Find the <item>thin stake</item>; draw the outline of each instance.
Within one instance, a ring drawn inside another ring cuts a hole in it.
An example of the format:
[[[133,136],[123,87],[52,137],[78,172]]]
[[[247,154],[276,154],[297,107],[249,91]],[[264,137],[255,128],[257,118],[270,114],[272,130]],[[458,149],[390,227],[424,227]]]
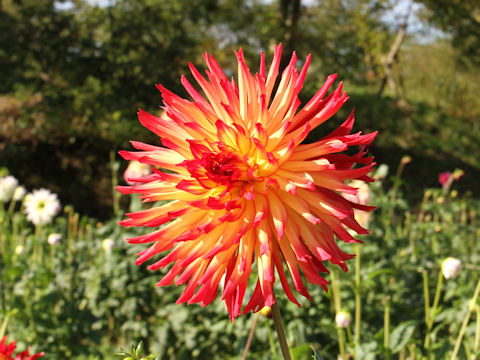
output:
[[[260,314],[258,311],[255,315],[251,329],[249,333],[249,334],[245,348],[243,353],[242,360],[246,360],[247,356],[253,337],[258,319],[258,318]]]

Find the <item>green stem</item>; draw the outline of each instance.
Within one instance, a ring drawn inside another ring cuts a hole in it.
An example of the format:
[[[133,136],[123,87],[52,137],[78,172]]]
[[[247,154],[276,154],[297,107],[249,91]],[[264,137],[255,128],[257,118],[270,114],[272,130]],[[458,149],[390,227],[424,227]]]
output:
[[[342,309],[341,304],[340,281],[337,275],[336,269],[332,269],[331,273],[332,289],[334,301],[335,310],[335,314],[340,313]],[[345,346],[345,339],[343,331],[340,327],[337,326],[337,333],[339,344],[339,348],[341,359],[344,360],[346,359]]]
[[[112,179],[112,189],[113,207],[114,215],[117,215],[119,212],[119,194],[116,189],[116,187],[118,184],[118,174],[117,165],[115,159],[115,154],[112,150],[110,153],[110,163]]]
[[[477,354],[480,347],[480,306],[476,305],[478,306],[475,306],[476,316],[476,327],[474,345],[473,349],[474,354]],[[474,355],[474,360],[476,359],[476,355]]]
[[[424,299],[425,305],[425,320],[426,324],[429,324],[430,320],[430,298],[429,293],[428,278],[428,274],[426,270],[423,270],[422,274],[423,276]]]
[[[275,301],[271,308],[272,310],[272,314],[276,331],[277,331],[280,346],[284,360],[291,360],[291,357],[289,349],[286,338],[283,324],[279,308],[277,301]]]
[[[337,277],[337,273],[335,268],[331,272],[332,290],[334,302],[335,310],[336,314],[337,314],[341,311],[341,307],[340,286],[340,281]]]
[[[473,296],[469,303],[468,310],[463,321],[460,331],[457,337],[453,352],[450,359],[455,360],[457,357],[458,352],[460,348],[462,341],[464,335],[471,315],[475,307],[478,297],[480,293],[480,279],[479,279]]]
[[[387,297],[386,300],[384,314],[384,347],[386,352],[385,355],[385,359],[390,359],[389,337],[390,327],[390,297]]]
[[[7,313],[4,318],[4,319],[1,324],[0,329],[0,339],[4,339],[3,338],[5,334],[7,325],[10,317],[10,313]]]
[[[277,348],[274,341],[271,329],[270,322],[267,322],[267,333],[269,341],[271,351],[274,358],[278,355],[277,350]]]
[[[340,357],[342,360],[346,360],[347,359],[345,351],[345,338],[343,329],[338,326],[337,327],[337,334],[339,341],[339,345]]]
[[[355,322],[354,335],[354,339],[355,349],[360,343],[361,316],[361,283],[360,270],[361,264],[360,245],[355,243],[355,252],[356,256],[355,261]]]
[[[431,338],[430,334],[433,327],[434,320],[436,311],[440,298],[441,291],[443,280],[443,275],[441,271],[439,273],[436,290],[435,292],[434,301],[432,306],[430,309],[430,313],[428,318],[429,322],[427,322],[427,330],[424,343],[425,348],[429,351],[431,347]]]

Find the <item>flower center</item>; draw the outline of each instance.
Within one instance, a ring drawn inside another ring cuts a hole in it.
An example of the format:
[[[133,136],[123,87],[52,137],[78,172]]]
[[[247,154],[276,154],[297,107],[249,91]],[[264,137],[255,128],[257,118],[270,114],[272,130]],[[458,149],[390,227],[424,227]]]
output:
[[[237,155],[230,153],[210,153],[204,153],[201,160],[203,166],[206,171],[206,176],[212,180],[220,184],[226,185],[230,183],[239,179],[241,174],[239,168],[240,160]]]
[[[0,354],[0,360],[8,360],[8,357],[4,354]]]

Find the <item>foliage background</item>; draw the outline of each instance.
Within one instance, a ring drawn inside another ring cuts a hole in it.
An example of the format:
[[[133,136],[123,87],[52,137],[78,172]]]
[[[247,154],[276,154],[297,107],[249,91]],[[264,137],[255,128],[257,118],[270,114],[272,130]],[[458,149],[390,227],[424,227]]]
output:
[[[159,110],[161,99],[153,84],[159,83],[184,96],[178,78],[183,74],[188,76],[188,61],[201,67],[203,51],[213,52],[228,73],[235,73],[233,49],[244,47],[251,69],[257,69],[258,53],[262,50],[270,56],[273,45],[281,41],[286,49],[285,60],[294,49],[302,60],[310,52],[313,58],[303,94],[303,101],[311,96],[328,74],[338,72],[352,98],[340,118],[356,106],[359,129],[381,129],[374,151],[381,163],[396,164],[403,153],[411,155],[415,161],[406,174],[412,185],[434,185],[437,172],[459,167],[467,171],[461,184],[479,194],[475,182],[479,175],[480,164],[478,158],[480,101],[479,97],[479,5],[474,1],[451,1],[339,0],[309,1],[291,0],[271,1],[249,0],[115,0],[103,1],[1,0],[0,6],[0,162],[24,183],[32,187],[46,186],[59,193],[63,203],[70,203],[83,212],[101,218],[108,218],[111,209],[110,182],[108,174],[109,151],[128,148],[128,139],[158,141],[137,123],[135,112],[139,108],[154,112]],[[406,23],[406,35],[390,67],[392,74],[380,96],[379,91],[386,78],[385,61],[400,31]],[[338,118],[330,124],[334,126],[342,119]]]

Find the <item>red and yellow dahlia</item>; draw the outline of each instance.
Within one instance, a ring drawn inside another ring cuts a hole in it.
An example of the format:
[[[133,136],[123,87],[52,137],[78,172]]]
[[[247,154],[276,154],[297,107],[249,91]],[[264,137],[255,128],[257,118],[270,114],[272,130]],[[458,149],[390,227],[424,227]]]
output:
[[[0,360],[34,360],[38,358],[43,356],[44,354],[43,352],[31,355],[29,353],[29,348],[23,352],[16,354],[18,355],[12,356],[16,348],[16,341],[14,341],[9,344],[6,343],[7,339],[5,335],[0,343]]]
[[[246,64],[242,50],[236,53],[238,64],[238,80],[228,79],[212,55],[204,54],[207,67],[206,78],[190,63],[190,70],[203,91],[204,97],[183,76],[181,82],[193,100],[183,99],[158,84],[163,100],[164,115],[157,117],[141,110],[137,113],[141,124],[160,137],[163,147],[132,141],[133,147],[141,151],[120,151],[122,158],[152,165],[154,174],[133,180],[141,185],[117,187],[124,194],[138,193],[144,202],[171,201],[142,211],[127,214],[128,219],[121,221],[122,226],[144,226],[158,229],[149,234],[129,239],[132,244],[153,243],[140,253],[136,263],[140,264],[157,255],[162,256],[147,268],[155,270],[171,266],[158,285],[187,285],[177,302],[208,304],[216,298],[220,282],[223,286],[223,297],[232,320],[242,312],[257,311],[276,302],[273,288],[277,274],[287,298],[298,305],[285,271],[285,264],[296,292],[311,299],[302,279],[326,288],[327,282],[319,273],[328,272],[322,261],[329,261],[347,270],[345,261],[353,256],[341,251],[334,241],[335,236],[346,242],[357,242],[345,228],[351,228],[361,235],[368,232],[355,221],[353,209],[372,210],[370,207],[352,202],[342,197],[341,193],[355,194],[357,190],[344,182],[354,179],[372,181],[367,175],[374,165],[372,157],[365,157],[367,147],[377,134],[351,133],[354,120],[353,114],[335,131],[314,143],[302,144],[309,132],[333,116],[348,99],[340,84],[332,93],[326,95],[337,76],[331,74],[316,95],[302,109],[298,98],[310,61],[309,54],[299,74],[296,68],[297,58],[294,52],[277,85],[282,47],[275,47],[273,60],[267,75],[264,54],[261,54],[260,71],[253,76]],[[249,280],[255,284],[254,292],[242,310],[242,306]],[[354,154],[343,153],[351,146],[359,146],[359,151]],[[258,275],[251,275],[255,265]]]

